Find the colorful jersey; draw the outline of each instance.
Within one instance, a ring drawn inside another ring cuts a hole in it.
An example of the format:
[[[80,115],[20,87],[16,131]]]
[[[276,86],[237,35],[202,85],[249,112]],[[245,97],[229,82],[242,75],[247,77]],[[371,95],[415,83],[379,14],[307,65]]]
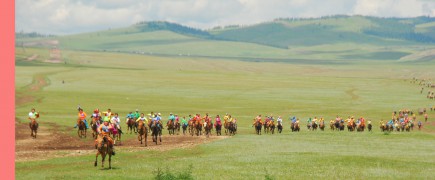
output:
[[[82,120],[84,120],[87,116],[85,112],[81,112],[83,113],[78,113],[78,117]]]
[[[34,112],[36,113],[30,112],[29,111],[29,115],[28,113],[29,118],[34,119],[36,119],[36,114],[38,113]]]

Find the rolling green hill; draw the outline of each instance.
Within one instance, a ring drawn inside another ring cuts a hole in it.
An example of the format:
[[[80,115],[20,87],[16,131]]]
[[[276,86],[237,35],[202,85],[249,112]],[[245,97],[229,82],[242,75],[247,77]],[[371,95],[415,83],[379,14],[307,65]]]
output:
[[[359,16],[332,16],[323,18],[303,19],[277,19],[273,21],[249,26],[237,26],[217,27],[207,31],[196,29],[173,23],[165,22],[141,22],[125,28],[110,29],[102,31],[55,37],[35,38],[36,41],[51,40],[58,40],[60,48],[72,50],[103,51],[143,54],[158,56],[186,56],[255,61],[286,62],[313,62],[305,60],[332,61],[387,60],[397,60],[406,56],[411,57],[415,53],[435,48],[435,18],[424,17],[410,18],[382,18]],[[27,36],[17,36],[17,45],[33,40]],[[426,62],[433,60],[429,58]]]

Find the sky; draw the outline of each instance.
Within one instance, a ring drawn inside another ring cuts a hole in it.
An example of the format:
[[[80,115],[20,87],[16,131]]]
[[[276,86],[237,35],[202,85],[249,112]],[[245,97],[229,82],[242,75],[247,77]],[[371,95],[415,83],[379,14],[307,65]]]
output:
[[[36,32],[44,34],[51,34],[60,35],[103,30],[114,28],[126,27],[141,21],[167,21],[201,29],[208,29],[216,26],[235,25],[247,25],[270,21],[277,18],[308,17],[318,17],[332,15],[365,15],[383,17],[405,17],[428,16],[435,17],[435,0],[15,0],[15,32]]]

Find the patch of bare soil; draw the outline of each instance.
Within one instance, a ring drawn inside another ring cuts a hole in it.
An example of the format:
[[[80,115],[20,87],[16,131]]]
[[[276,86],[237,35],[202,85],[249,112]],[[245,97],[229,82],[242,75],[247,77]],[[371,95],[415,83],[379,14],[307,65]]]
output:
[[[71,128],[66,129],[67,132],[62,132],[59,126],[53,123],[40,124],[38,131],[37,138],[33,139],[30,135],[30,129],[27,123],[20,123],[16,122],[15,137],[16,141],[15,152],[15,162],[41,160],[48,159],[57,157],[74,156],[97,153],[96,152],[91,130],[87,130],[87,138],[83,140],[77,137],[72,136],[66,133],[73,131],[77,131],[77,129]],[[138,141],[136,134],[123,134],[123,136],[129,136],[128,140],[117,141],[115,145],[115,149],[117,153],[128,152],[134,152],[144,150],[149,150],[166,151],[174,149],[182,149],[195,147],[197,145],[211,142],[217,140],[228,138],[228,136],[212,136],[208,137],[202,136],[176,135],[162,135],[162,142],[159,141],[157,145],[152,142],[152,137],[148,136],[147,140],[148,146],[146,147]]]

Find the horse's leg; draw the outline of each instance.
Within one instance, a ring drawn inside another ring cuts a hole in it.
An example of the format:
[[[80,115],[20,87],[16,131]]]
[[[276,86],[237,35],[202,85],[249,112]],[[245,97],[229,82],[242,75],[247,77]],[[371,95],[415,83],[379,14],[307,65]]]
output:
[[[97,165],[97,161],[99,153],[99,151],[97,151],[96,158],[94,164],[95,168]]]
[[[111,149],[110,153],[109,151],[109,169],[113,169],[111,167],[111,161],[112,151],[114,150]]]
[[[106,152],[104,152],[101,154],[102,158],[102,168],[104,168],[105,155],[106,156],[107,155]],[[107,146],[107,148],[108,148],[108,147]]]

